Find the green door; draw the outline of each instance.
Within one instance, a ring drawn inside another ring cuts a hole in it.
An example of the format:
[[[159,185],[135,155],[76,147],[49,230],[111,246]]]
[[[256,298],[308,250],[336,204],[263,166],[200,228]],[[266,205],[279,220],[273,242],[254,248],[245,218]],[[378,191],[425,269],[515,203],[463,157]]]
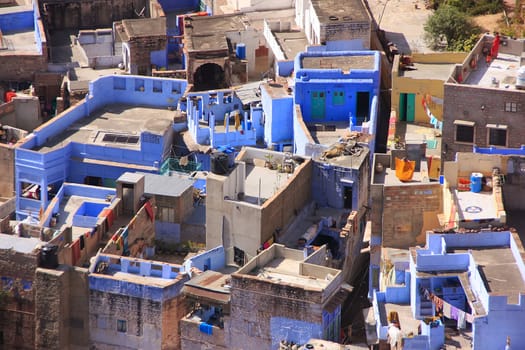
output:
[[[414,122],[415,120],[415,94],[411,93],[412,94],[407,94],[406,116],[406,121],[409,122]]]
[[[399,120],[402,121],[406,121],[406,112],[407,94],[405,93],[400,93],[399,104]]]
[[[311,103],[312,107],[311,108],[312,118],[315,119],[324,119],[325,117],[325,100],[326,96],[324,91],[314,91],[313,93],[312,91]]]

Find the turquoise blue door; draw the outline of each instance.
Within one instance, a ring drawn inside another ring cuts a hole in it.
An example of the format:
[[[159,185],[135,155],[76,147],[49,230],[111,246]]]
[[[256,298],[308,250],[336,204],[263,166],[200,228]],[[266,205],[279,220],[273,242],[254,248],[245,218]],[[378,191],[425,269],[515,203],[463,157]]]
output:
[[[325,92],[321,91],[314,91],[313,93],[312,91],[311,104],[311,114],[313,119],[324,119],[325,117],[325,103],[326,105],[325,98],[326,100]]]
[[[415,94],[411,93],[407,95],[406,114],[406,121],[409,122],[414,122],[415,120]]]

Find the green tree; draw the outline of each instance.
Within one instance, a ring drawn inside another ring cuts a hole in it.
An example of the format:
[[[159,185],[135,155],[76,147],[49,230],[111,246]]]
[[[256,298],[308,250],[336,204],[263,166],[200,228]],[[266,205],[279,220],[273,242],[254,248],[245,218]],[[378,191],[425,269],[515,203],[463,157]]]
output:
[[[480,30],[465,13],[452,6],[442,5],[430,16],[424,26],[425,34],[425,38],[428,44],[435,49],[444,48],[449,51],[469,51],[473,45],[471,45],[473,36],[479,34]]]

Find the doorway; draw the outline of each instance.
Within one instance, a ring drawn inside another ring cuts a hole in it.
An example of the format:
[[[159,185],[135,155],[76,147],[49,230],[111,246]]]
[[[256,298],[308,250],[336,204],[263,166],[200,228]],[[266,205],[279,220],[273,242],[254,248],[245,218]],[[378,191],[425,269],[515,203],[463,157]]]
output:
[[[193,76],[194,80],[194,91],[202,91],[218,89],[226,88],[227,86],[225,79],[225,73],[223,69],[218,65],[214,63],[207,63],[198,67]]]
[[[122,195],[123,209],[124,213],[129,214],[133,214],[134,206],[134,185],[132,184],[123,183],[122,186]]]
[[[352,186],[344,186],[343,201],[343,205],[345,209],[352,209],[352,205],[353,195]]]
[[[399,108],[399,121],[415,122],[415,94],[411,93],[400,93]]]
[[[326,98],[325,93],[324,91],[314,91],[312,92],[311,103],[311,110],[312,118],[315,119],[324,119],[325,117],[325,103]]]
[[[356,115],[357,125],[362,125],[363,122],[368,121],[370,120],[369,116],[370,110],[370,93],[368,92],[357,92],[356,111]]]

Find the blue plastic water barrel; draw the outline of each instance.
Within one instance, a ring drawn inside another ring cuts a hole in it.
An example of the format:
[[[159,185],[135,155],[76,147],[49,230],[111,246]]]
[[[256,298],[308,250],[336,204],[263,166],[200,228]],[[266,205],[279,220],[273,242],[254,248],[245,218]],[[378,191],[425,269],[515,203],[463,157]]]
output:
[[[236,47],[236,56],[240,59],[246,59],[246,47],[244,43],[238,43]]]
[[[471,192],[477,193],[481,192],[482,186],[482,182],[483,174],[479,173],[472,173],[471,175],[470,182],[471,182],[470,186]]]

